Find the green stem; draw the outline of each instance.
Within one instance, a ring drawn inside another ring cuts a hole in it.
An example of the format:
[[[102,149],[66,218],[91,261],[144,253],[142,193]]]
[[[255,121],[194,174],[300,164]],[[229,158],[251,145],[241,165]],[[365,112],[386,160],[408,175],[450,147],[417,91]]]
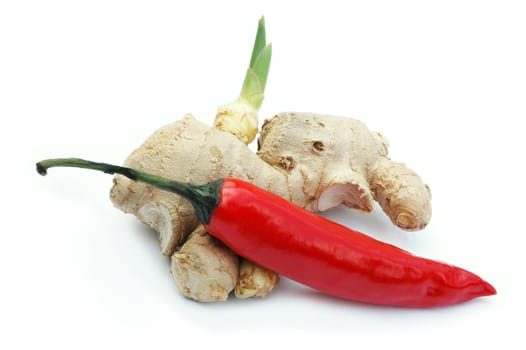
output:
[[[94,162],[77,158],[59,158],[55,159],[49,159],[41,161],[36,164],[37,172],[41,175],[46,175],[49,168],[56,167],[67,167],[82,168],[100,171],[109,174],[119,174],[129,178],[135,181],[142,182],[162,190],[178,194],[190,201],[194,208],[197,216],[203,224],[208,224],[214,210],[219,204],[221,187],[223,180],[214,181],[204,185],[196,185],[179,182],[131,168],[104,163]]]

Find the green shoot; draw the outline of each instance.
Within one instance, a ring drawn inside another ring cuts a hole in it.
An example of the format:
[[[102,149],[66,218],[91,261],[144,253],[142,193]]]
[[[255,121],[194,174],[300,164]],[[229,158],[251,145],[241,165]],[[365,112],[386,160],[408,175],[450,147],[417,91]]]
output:
[[[266,43],[265,22],[263,16],[259,21],[255,40],[248,69],[247,70],[240,95],[235,101],[220,105],[218,107],[214,124],[215,128],[235,135],[239,140],[247,144],[253,141],[258,131],[258,111],[263,101],[265,88],[269,70],[272,50],[271,45]]]
[[[248,102],[255,110],[259,110],[264,97],[264,92],[270,67],[272,48],[271,44],[266,44],[266,37],[264,16],[259,21],[255,40],[249,66],[246,73],[245,78],[240,95],[240,97]]]

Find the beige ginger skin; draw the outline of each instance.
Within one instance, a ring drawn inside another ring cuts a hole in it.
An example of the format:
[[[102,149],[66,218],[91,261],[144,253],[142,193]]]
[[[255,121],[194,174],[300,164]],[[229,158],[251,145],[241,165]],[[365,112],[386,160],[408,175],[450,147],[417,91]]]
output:
[[[430,191],[417,174],[402,163],[394,162],[388,158],[388,142],[381,134],[371,131],[360,121],[355,119],[309,113],[282,113],[264,123],[258,143],[258,155],[262,160],[287,173],[287,178],[293,203],[299,203],[307,209],[313,211],[324,211],[340,204],[366,212],[373,211],[373,199],[377,200],[382,208],[394,224],[405,230],[419,230],[426,226],[431,216]]]
[[[201,123],[188,114],[181,120],[159,129],[128,157],[124,165],[174,179],[199,184],[225,177],[241,178],[277,194],[311,211],[323,211],[341,204],[367,212],[372,211],[374,198],[395,224],[405,230],[423,229],[431,217],[430,192],[418,175],[403,164],[391,161],[387,156],[387,142],[380,134],[369,131],[363,123],[355,119],[308,113],[281,113],[264,123],[258,143],[257,155],[234,136]],[[114,205],[125,212],[134,214],[142,221],[158,231],[162,254],[172,256],[171,271],[181,292],[187,297],[200,301],[224,301],[235,287],[236,296],[242,298],[267,295],[279,281],[277,274],[241,258],[205,232],[198,222],[189,203],[177,195],[155,189],[116,175],[110,195]]]
[[[115,176],[111,196],[114,205],[125,212],[134,214],[142,221],[159,232],[159,240],[162,254],[172,257],[171,271],[181,292],[187,297],[200,301],[215,301],[226,300],[230,292],[237,286],[235,293],[240,298],[266,295],[277,283],[279,279],[276,274],[242,259],[240,274],[239,258],[229,249],[216,243],[214,238],[202,234],[192,207],[186,200],[174,194],[158,190],[149,186],[132,181],[122,176]],[[224,177],[237,177],[253,183],[290,200],[285,175],[264,162],[242,142],[233,135],[208,126],[198,121],[191,115],[187,115],[181,120],[160,128],[126,159],[124,165],[181,181],[196,183],[205,183]]]

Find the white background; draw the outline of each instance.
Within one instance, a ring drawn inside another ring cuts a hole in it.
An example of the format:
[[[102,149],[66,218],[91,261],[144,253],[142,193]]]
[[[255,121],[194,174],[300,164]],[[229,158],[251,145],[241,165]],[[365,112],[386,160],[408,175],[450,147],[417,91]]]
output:
[[[105,1],[2,1],[0,7],[0,85],[2,212],[0,239],[0,349],[51,348],[57,349],[176,348],[272,348],[279,347],[420,348],[475,346],[524,348],[524,248],[525,224],[524,119],[526,115],[526,12],[522,1],[369,1],[365,2],[251,1]],[[202,304],[183,299],[170,276],[168,258],[160,255],[155,234],[131,216],[114,209],[108,198],[111,176],[74,169],[57,169],[44,179],[34,172],[34,163],[42,158],[73,156],[119,163],[157,128],[191,112],[203,121],[212,122],[216,106],[235,98],[240,89],[259,17],[266,15],[267,37],[273,44],[273,60],[261,115],[265,117],[287,110],[329,113],[359,118],[389,138],[391,158],[407,163],[429,183],[433,194],[433,220],[426,230],[410,234],[393,227],[380,210],[368,216],[340,208],[326,214],[331,218],[420,255],[453,263],[481,275],[496,287],[499,295],[448,308],[425,310],[403,309],[363,305],[327,297],[285,280],[268,299]]]

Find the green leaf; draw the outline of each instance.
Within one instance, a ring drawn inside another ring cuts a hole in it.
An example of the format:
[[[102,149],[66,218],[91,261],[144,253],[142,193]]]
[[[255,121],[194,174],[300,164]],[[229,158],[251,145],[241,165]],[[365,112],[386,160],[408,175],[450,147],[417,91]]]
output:
[[[251,67],[254,71],[261,83],[262,92],[264,92],[269,71],[272,51],[272,47],[270,43],[263,48],[263,49],[257,57],[253,66]]]
[[[266,43],[266,37],[265,24],[264,17],[261,17],[258,23],[258,27],[254,44],[251,58],[249,67],[253,67],[256,58],[261,50],[265,47]]]

